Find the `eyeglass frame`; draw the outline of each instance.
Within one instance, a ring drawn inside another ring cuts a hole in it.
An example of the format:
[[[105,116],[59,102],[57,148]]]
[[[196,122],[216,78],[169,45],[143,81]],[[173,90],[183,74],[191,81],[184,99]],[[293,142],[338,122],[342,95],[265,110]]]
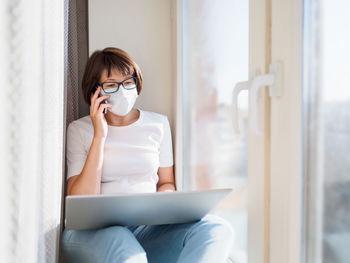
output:
[[[127,90],[131,90],[135,88],[137,88],[138,84],[138,77],[136,76],[132,76],[126,79],[121,82],[113,81],[107,81],[97,84],[97,85],[101,87],[104,92],[108,94],[114,93],[118,91],[119,91],[120,86],[121,84],[123,88],[126,89],[124,85],[122,84],[123,82],[132,78],[136,79],[135,80],[135,87],[131,89],[127,89]],[[103,84],[106,83],[117,83],[118,85],[117,90],[113,92],[106,92],[104,88],[103,89]]]

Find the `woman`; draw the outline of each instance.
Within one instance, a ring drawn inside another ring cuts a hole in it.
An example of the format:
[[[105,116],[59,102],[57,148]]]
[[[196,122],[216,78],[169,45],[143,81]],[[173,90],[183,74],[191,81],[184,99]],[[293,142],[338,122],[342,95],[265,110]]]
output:
[[[106,48],[102,51],[95,51],[88,60],[83,77],[82,86],[85,101],[90,105],[90,115],[74,121],[68,126],[67,133],[67,195],[130,193],[169,191],[175,190],[171,133],[167,116],[133,107],[135,102],[142,89],[142,74],[137,64],[125,51],[115,48]],[[233,239],[232,227],[223,219],[213,215],[208,215],[194,223],[147,226],[112,226],[95,230],[64,230],[61,241],[63,253],[68,262],[135,262],[139,263],[146,262],[168,263],[173,262],[200,262],[217,263],[226,261]]]

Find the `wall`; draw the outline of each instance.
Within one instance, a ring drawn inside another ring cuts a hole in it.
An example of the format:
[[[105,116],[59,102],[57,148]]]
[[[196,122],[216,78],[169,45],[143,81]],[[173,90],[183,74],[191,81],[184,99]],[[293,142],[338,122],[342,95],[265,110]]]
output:
[[[89,0],[89,52],[90,56],[96,49],[102,49],[108,46],[118,47],[126,51],[133,57],[140,67],[143,74],[144,80],[143,90],[137,100],[136,106],[143,109],[161,113],[168,116],[173,132],[173,141],[175,136],[174,132],[175,112],[175,93],[176,69],[174,61],[176,45],[175,46],[173,15],[172,17],[174,1],[170,0],[149,0],[145,1],[131,0],[101,0],[99,1]]]

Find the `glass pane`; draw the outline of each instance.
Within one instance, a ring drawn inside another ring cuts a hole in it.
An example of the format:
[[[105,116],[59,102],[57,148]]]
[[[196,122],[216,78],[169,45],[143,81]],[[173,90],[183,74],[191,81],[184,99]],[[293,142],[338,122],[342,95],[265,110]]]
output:
[[[305,243],[304,252],[305,262],[348,262],[350,258],[350,251],[349,247],[350,241],[350,158],[348,154],[350,147],[350,91],[349,87],[350,79],[350,35],[347,30],[350,26],[350,17],[348,13],[350,9],[350,2],[346,0],[331,0],[313,1],[305,1],[304,48],[304,113],[305,177]]]
[[[235,231],[235,241],[231,257],[236,262],[247,262],[247,209],[246,205],[247,185],[247,135],[246,131],[248,110],[247,105],[247,94],[241,94],[239,98],[239,123],[242,133],[238,135],[233,134],[232,115],[232,91],[236,82],[248,80],[248,20],[248,1],[234,0],[228,1],[193,0],[184,2],[183,11],[183,34],[184,48],[183,52],[184,102],[184,166],[186,178],[184,178],[184,189],[188,190],[201,189],[224,188],[229,187],[234,189],[234,193],[229,196],[214,212],[231,222]]]

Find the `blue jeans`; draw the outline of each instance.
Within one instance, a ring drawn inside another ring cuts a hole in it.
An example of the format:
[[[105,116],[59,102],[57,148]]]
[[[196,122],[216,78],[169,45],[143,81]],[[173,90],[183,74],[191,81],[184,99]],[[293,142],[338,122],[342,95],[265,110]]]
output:
[[[116,225],[94,230],[64,230],[61,241],[61,245],[64,256],[68,263],[88,263],[92,262],[97,263],[142,263],[146,262],[153,263],[170,263],[174,262],[183,263],[194,263],[198,262],[205,263],[217,263],[226,262],[233,242],[233,230],[230,224],[222,218],[212,214],[208,214],[200,220],[192,223],[155,225],[149,226],[144,225],[134,226],[120,226]]]

